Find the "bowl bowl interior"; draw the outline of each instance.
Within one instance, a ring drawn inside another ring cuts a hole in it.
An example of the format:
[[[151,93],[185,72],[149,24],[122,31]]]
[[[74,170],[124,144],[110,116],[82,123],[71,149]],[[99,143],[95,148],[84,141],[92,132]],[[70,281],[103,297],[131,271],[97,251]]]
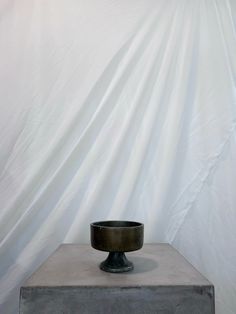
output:
[[[90,225],[94,226],[107,228],[111,227],[112,228],[122,228],[139,227],[143,225],[143,224],[138,222],[128,221],[117,221],[113,220],[115,221],[105,221],[95,222]]]

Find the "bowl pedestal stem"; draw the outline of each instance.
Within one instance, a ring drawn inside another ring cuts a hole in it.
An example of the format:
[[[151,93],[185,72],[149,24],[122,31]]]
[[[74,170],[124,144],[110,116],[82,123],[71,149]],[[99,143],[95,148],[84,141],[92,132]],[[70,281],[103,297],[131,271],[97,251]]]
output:
[[[133,268],[133,263],[129,261],[126,257],[124,252],[110,252],[106,260],[101,263],[100,265],[100,269],[107,272],[116,273],[126,272],[132,270]]]

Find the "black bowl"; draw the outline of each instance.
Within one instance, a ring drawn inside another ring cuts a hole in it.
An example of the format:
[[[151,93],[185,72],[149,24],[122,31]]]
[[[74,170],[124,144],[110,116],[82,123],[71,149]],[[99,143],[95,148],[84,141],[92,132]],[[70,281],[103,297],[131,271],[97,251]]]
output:
[[[140,249],[143,245],[144,231],[144,226],[142,223],[130,221],[102,221],[98,222],[91,223],[90,227],[91,235],[91,243],[92,247],[98,250],[103,251],[110,252],[107,259],[100,264],[100,268],[105,271],[118,273],[128,271],[133,269],[133,264],[129,261],[127,259],[124,252],[128,252],[133,251]]]

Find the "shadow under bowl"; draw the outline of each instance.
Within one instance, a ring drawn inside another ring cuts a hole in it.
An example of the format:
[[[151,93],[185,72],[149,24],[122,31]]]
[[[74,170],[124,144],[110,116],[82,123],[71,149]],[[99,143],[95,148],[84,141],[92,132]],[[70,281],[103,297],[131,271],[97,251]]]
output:
[[[96,222],[90,224],[91,240],[91,244],[93,248],[102,251],[110,252],[107,259],[100,264],[100,268],[105,271],[110,272],[116,273],[128,271],[133,269],[133,264],[129,261],[127,259],[124,252],[128,252],[133,251],[140,249],[143,245],[144,231],[144,226],[142,223],[130,221],[102,221]]]

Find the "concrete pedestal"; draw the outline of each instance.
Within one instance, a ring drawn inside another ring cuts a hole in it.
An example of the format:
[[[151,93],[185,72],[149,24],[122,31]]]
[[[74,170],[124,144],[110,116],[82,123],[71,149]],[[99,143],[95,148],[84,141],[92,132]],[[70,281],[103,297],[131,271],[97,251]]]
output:
[[[32,275],[21,289],[20,302],[20,314],[57,314],[61,313],[68,314],[124,314],[128,313],[143,314],[214,314],[214,286],[205,278],[174,249],[169,244],[156,244],[146,245],[139,251],[127,253],[127,258],[134,263],[134,270],[128,273],[114,274],[104,272],[99,269],[99,263],[105,259],[107,254],[93,249],[88,245],[64,244]]]

